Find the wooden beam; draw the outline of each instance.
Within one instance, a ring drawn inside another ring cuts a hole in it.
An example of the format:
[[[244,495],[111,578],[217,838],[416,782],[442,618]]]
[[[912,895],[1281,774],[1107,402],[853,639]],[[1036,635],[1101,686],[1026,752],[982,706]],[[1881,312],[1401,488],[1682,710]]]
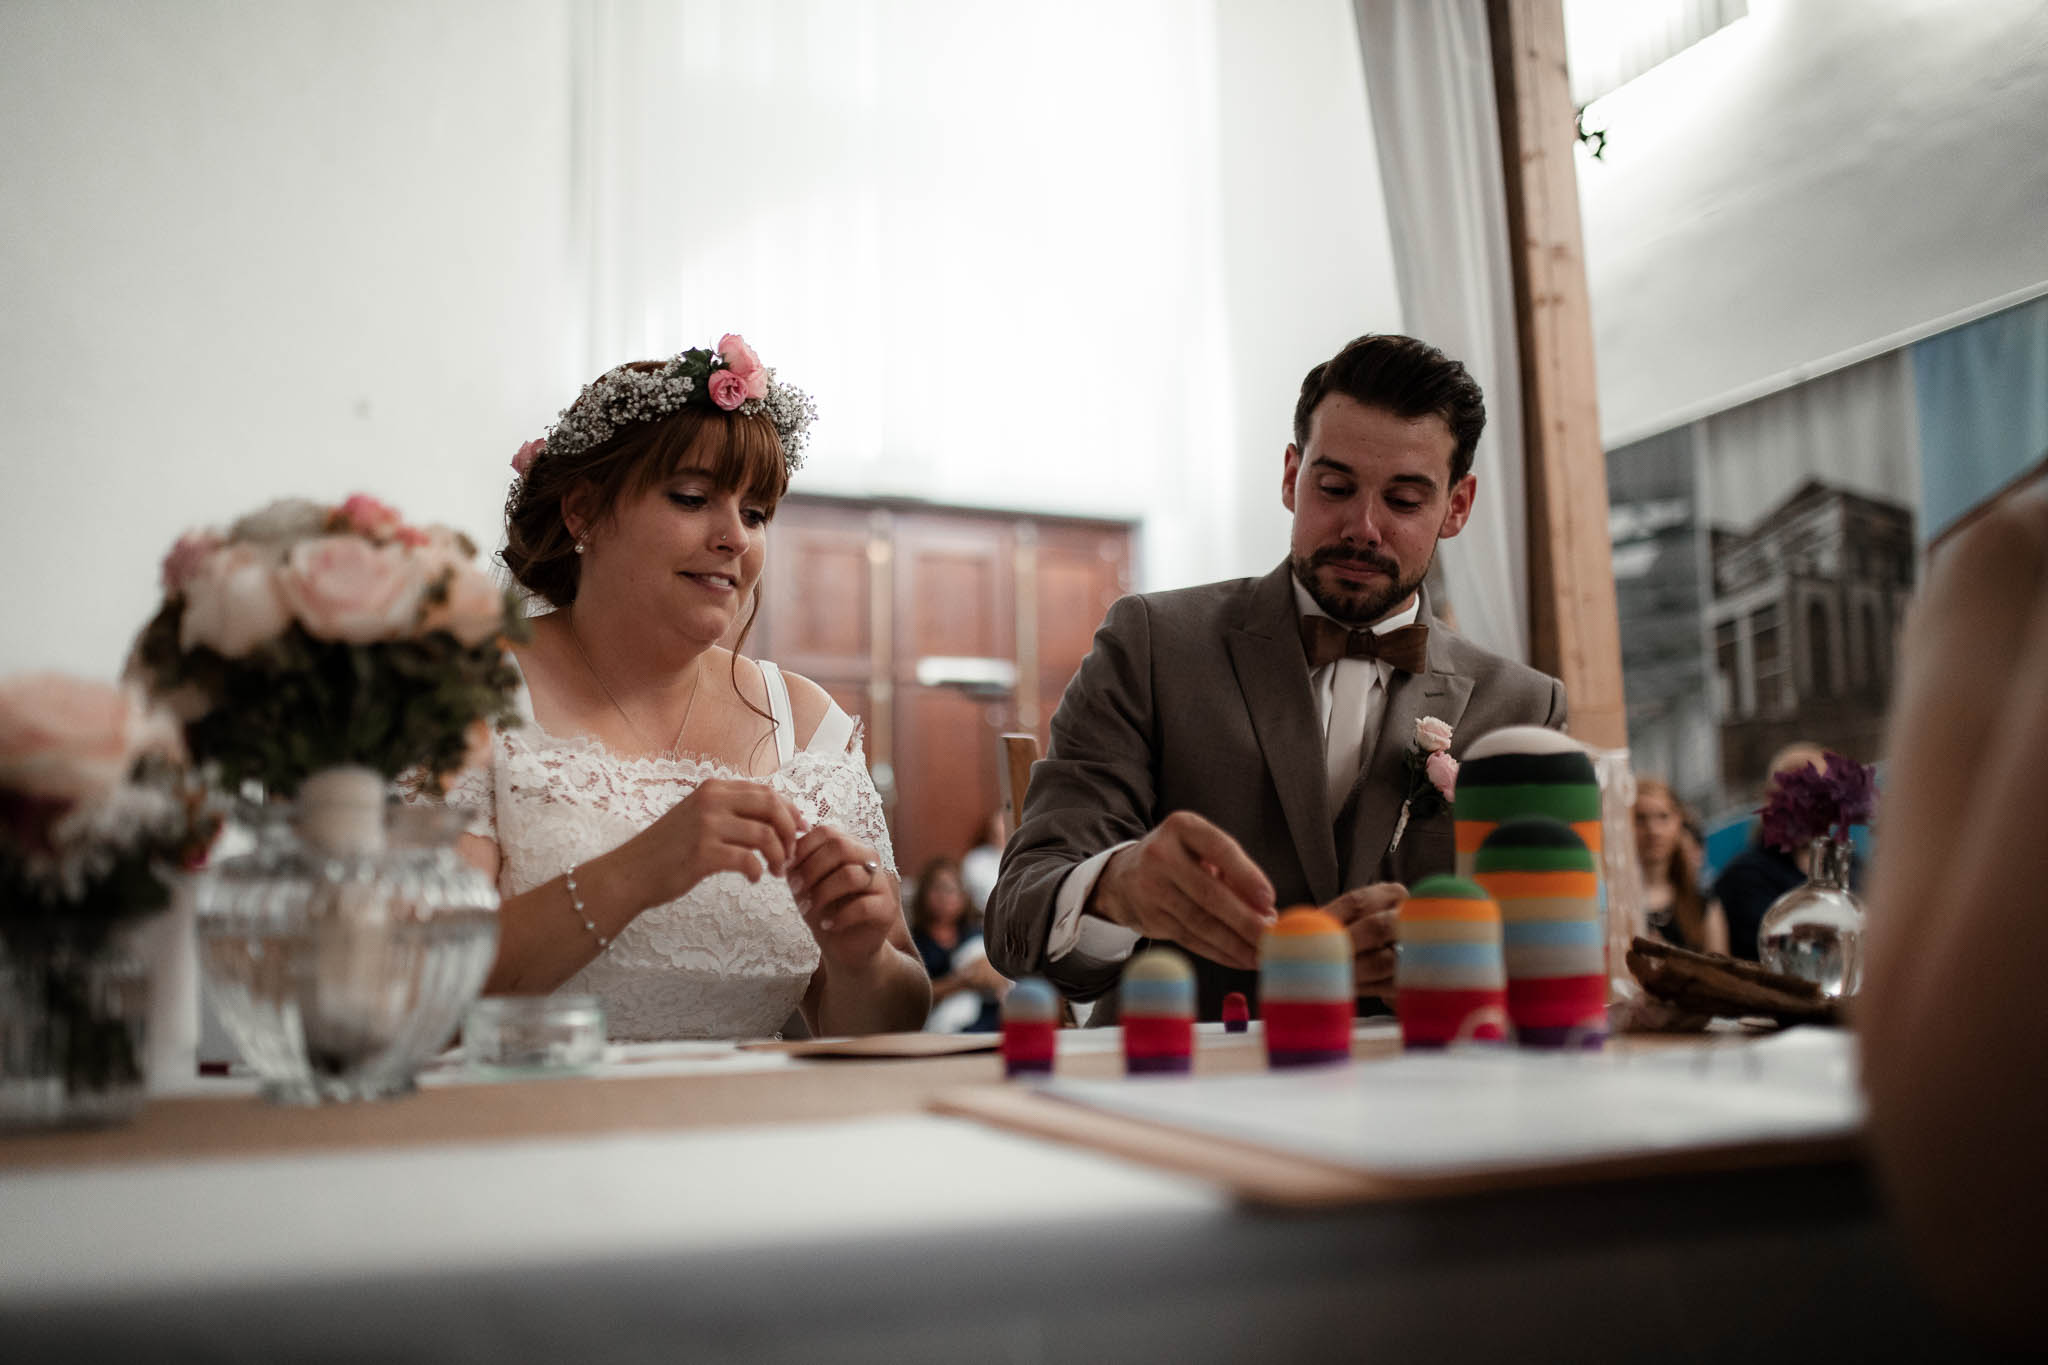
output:
[[[1574,162],[1575,112],[1569,91],[1561,0],[1487,0],[1502,146],[1525,412],[1532,662],[1565,682],[1572,734],[1599,747],[1625,747],[1627,735],[1604,457],[1598,422],[1594,356]]]

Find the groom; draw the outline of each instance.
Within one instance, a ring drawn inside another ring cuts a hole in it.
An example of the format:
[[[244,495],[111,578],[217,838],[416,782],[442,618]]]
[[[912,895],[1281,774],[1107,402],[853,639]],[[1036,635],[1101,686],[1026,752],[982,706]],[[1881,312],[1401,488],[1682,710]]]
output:
[[[1564,725],[1564,689],[1555,679],[1469,644],[1433,617],[1422,585],[1439,541],[1464,529],[1476,491],[1470,463],[1485,420],[1483,394],[1462,365],[1412,337],[1365,335],[1305,376],[1284,458],[1281,500],[1293,515],[1289,559],[1264,577],[1123,598],[1113,605],[1053,718],[1048,756],[1033,769],[1022,817],[985,912],[989,958],[1006,977],[1041,973],[1076,1000],[1110,992],[1130,954],[1146,943],[1174,943],[1195,958],[1200,1018],[1215,1020],[1231,990],[1256,1000],[1259,939],[1278,909],[1313,903],[1349,926],[1358,995],[1391,993],[1395,918],[1408,880],[1454,869],[1453,825],[1449,811],[1421,796],[1395,848],[1419,721],[1433,717],[1451,727],[1454,756],[1473,738],[1508,724]]]

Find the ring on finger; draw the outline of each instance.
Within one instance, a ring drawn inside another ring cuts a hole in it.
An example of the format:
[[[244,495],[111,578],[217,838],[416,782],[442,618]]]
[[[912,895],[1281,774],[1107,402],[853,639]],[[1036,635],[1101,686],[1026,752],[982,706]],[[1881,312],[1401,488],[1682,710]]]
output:
[[[867,860],[862,865],[867,873],[867,881],[865,889],[872,890],[876,886],[878,879],[879,863],[875,860]]]

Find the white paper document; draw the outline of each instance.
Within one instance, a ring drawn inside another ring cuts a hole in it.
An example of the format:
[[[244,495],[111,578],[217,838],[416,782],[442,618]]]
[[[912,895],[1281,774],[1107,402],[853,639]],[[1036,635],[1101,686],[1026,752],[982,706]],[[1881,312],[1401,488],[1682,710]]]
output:
[[[1049,1081],[1044,1093],[1086,1107],[1380,1174],[1419,1177],[1640,1156],[1738,1144],[1848,1136],[1859,1130],[1863,1115],[1854,1036],[1843,1030],[1803,1028],[1752,1043],[1706,1043],[1633,1052],[1559,1053],[1490,1049],[1408,1054],[1382,1062],[1247,1075]]]

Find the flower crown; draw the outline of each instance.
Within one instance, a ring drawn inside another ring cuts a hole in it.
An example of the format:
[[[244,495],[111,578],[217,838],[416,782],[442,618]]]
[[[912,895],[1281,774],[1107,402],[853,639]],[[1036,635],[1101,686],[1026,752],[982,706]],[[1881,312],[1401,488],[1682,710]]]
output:
[[[544,438],[522,444],[511,465],[523,481],[537,457],[566,458],[596,448],[630,425],[666,417],[695,402],[748,416],[765,412],[775,424],[789,474],[801,466],[808,428],[817,415],[814,399],[795,386],[780,382],[738,334],[725,334],[715,349],[690,348],[653,370],[621,364],[584,387],[576,401],[563,410]]]

